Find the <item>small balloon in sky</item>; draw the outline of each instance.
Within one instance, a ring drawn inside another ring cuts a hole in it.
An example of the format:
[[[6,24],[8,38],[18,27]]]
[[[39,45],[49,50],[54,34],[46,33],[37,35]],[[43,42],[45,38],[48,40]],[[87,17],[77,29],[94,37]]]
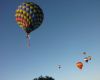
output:
[[[84,61],[87,62],[89,61],[87,56],[85,59],[84,57]]]
[[[88,52],[83,52],[84,55],[88,54],[86,53]]]
[[[42,9],[39,7],[40,6],[32,2],[25,2],[21,4],[21,6],[20,4],[16,10],[15,18],[16,16],[16,21],[18,24],[26,34],[26,37],[28,41],[28,47],[29,45],[29,37],[30,33],[36,29],[42,24],[44,16]]]
[[[59,70],[61,67],[61,65],[58,65]]]
[[[82,70],[83,66],[83,63],[79,61],[79,62],[76,63],[77,68],[81,70]]]
[[[90,61],[92,57],[91,56],[87,56],[89,57],[84,58],[85,63],[86,62]]]
[[[91,60],[92,58],[92,56],[88,56],[88,60]]]

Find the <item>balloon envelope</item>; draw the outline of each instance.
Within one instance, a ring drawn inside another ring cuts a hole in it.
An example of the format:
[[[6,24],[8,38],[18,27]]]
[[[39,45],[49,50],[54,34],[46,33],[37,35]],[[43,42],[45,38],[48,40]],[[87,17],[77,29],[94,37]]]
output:
[[[84,58],[84,61],[87,62],[88,62],[88,57]]]
[[[82,53],[85,55],[88,53],[84,52]]]
[[[90,56],[88,56],[88,60],[91,60],[92,57]]]
[[[76,65],[78,69],[79,67],[80,71],[83,67],[83,63],[81,62],[77,62]]]
[[[58,65],[59,70],[61,67],[61,65]]]

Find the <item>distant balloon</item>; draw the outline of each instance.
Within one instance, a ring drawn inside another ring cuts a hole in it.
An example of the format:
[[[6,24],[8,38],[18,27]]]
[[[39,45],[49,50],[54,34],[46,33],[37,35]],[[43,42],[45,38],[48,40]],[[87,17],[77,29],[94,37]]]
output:
[[[83,63],[81,62],[77,62],[76,65],[81,71],[83,67]]]
[[[87,62],[88,62],[88,57],[84,58],[84,61]]]
[[[88,62],[90,59],[91,61],[91,58],[93,57],[89,56],[83,59],[85,60],[83,61]]]
[[[61,65],[58,65],[59,70],[61,67]]]
[[[21,6],[20,4],[16,10],[16,15],[15,13],[16,21],[18,24],[23,30],[26,34],[26,38],[28,39],[28,44],[29,42],[29,37],[30,33],[36,29],[42,24],[44,16],[42,9],[36,4],[32,2],[25,2],[21,4]]]
[[[88,60],[91,60],[92,57],[90,56],[88,56]]]
[[[85,55],[88,53],[84,52],[82,53]]]

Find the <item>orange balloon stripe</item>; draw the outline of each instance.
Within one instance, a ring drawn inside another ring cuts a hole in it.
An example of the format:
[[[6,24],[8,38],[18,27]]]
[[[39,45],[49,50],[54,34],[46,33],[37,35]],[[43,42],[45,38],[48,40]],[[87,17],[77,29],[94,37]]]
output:
[[[17,22],[21,22],[24,28],[25,26],[26,28],[30,26],[27,21],[28,20],[26,20],[22,18],[17,17],[16,20]]]

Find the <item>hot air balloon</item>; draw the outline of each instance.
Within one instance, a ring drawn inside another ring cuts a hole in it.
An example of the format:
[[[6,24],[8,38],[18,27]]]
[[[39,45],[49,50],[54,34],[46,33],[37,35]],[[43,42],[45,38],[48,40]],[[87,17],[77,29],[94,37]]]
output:
[[[81,62],[77,62],[76,65],[81,71],[83,67],[83,63]]]
[[[88,62],[88,57],[84,58],[84,61],[87,62]]]
[[[42,9],[36,4],[32,2],[25,2],[21,4],[21,6],[20,4],[16,10],[16,15],[15,13],[16,21],[18,24],[26,34],[26,37],[28,41],[28,46],[29,44],[29,37],[30,33],[36,29],[42,24],[44,16]]]
[[[82,53],[85,55],[88,53],[84,52]]]
[[[58,65],[59,70],[61,67],[61,65]]]
[[[88,56],[88,60],[91,60],[92,57],[90,56]]]

